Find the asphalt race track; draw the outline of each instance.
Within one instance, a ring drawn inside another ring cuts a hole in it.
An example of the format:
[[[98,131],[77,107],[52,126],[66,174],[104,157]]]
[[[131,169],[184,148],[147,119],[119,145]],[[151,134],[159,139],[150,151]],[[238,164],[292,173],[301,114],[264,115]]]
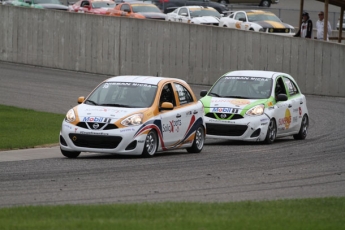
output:
[[[296,141],[292,138],[279,139],[272,145],[229,141],[207,140],[203,151],[198,154],[189,154],[183,150],[161,154],[149,159],[109,155],[83,154],[78,159],[67,159],[60,154],[58,146],[10,151],[0,151],[0,207],[24,205],[105,203],[184,201],[219,202],[234,201],[339,196],[345,196],[345,137],[344,126],[345,98],[338,98],[307,95],[308,107],[310,114],[310,126],[308,138],[303,141]],[[6,63],[0,62],[0,104],[10,105],[44,111],[65,114],[72,106],[76,105],[78,96],[85,96],[106,77],[88,74]],[[198,96],[201,89],[208,89],[208,86],[193,85],[193,90]]]

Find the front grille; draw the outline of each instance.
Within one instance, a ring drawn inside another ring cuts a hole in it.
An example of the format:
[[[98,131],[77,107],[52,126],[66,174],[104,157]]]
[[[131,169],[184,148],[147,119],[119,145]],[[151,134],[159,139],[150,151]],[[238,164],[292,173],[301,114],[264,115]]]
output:
[[[211,135],[226,136],[239,136],[243,135],[246,130],[247,130],[247,126],[246,125],[242,125],[216,124],[212,124],[206,123],[206,128],[207,134]]]
[[[121,141],[123,137],[113,136],[93,135],[75,134],[71,133],[70,135],[69,133],[69,137],[75,145],[79,147],[94,148],[98,148],[111,149],[116,148]]]
[[[104,123],[90,122],[79,122],[76,126],[87,129],[96,130],[109,130],[116,129],[119,128],[115,125],[111,123]],[[97,128],[94,128],[93,124],[94,125],[96,123],[99,125]]]
[[[290,29],[286,28],[268,28],[268,33],[290,33]]]
[[[221,114],[223,113],[208,113],[204,116],[211,118],[218,119],[228,119],[230,116],[235,115],[230,119],[233,120],[238,119],[242,119],[243,117],[242,115],[238,114],[224,114],[226,115],[225,118],[221,118]]]

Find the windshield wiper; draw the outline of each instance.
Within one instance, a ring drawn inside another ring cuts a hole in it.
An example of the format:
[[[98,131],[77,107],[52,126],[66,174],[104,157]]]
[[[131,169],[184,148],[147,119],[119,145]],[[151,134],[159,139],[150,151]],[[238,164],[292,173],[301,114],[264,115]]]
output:
[[[228,98],[238,98],[245,99],[249,99],[250,97],[239,96],[235,95],[230,95],[232,96],[223,96],[221,97]]]
[[[99,104],[102,106],[107,106],[122,107],[126,107],[130,108],[132,106],[122,104],[110,103],[106,104]]]
[[[221,97],[217,94],[212,92],[210,92],[209,95],[213,95],[217,97]]]
[[[89,102],[94,105],[99,105],[97,103],[91,100],[87,100],[84,102]]]

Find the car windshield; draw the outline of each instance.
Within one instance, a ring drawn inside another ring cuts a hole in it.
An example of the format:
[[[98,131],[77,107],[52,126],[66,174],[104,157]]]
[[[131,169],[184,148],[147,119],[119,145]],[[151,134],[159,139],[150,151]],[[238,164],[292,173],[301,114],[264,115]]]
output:
[[[219,11],[207,9],[203,9],[199,10],[191,11],[191,17],[195,17],[210,16],[219,17],[219,18],[221,17],[220,13],[217,12]]]
[[[251,22],[260,21],[270,21],[281,22],[281,21],[276,15],[272,14],[252,14],[248,13],[247,16],[248,16],[248,20]]]
[[[132,5],[133,12],[137,13],[140,12],[154,12],[161,13],[161,12],[158,7],[157,7],[154,5],[136,5],[138,6]]]
[[[266,78],[256,77],[232,76],[225,76],[218,81],[212,88],[208,95],[210,96],[231,98],[235,98],[258,99],[266,99],[270,97],[271,93],[272,83],[272,79]]]
[[[105,2],[93,2],[92,5],[93,8],[114,8],[116,6],[115,2],[107,2],[103,1]]]
[[[36,4],[49,4],[47,3],[52,4],[63,4],[58,0],[33,0],[33,3]]]
[[[141,83],[117,82],[107,82],[101,84],[87,99],[85,102],[87,104],[99,106],[112,106],[116,107],[139,108],[146,108],[151,106],[154,100],[158,86],[154,85]]]

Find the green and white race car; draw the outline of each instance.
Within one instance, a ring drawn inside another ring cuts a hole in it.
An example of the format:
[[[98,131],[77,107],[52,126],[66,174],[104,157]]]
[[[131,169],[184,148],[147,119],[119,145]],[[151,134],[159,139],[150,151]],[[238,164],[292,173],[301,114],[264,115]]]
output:
[[[308,132],[309,120],[309,116],[306,103],[306,97],[302,93],[293,77],[286,73],[266,71],[251,71],[244,70],[228,72],[218,79],[214,84],[209,91],[202,90],[199,96],[203,97],[199,100],[204,104],[204,116],[206,124],[206,137],[211,138],[235,140],[252,141],[264,142],[269,144],[274,142],[276,138],[288,136],[292,136],[298,140],[302,140],[306,138]]]

